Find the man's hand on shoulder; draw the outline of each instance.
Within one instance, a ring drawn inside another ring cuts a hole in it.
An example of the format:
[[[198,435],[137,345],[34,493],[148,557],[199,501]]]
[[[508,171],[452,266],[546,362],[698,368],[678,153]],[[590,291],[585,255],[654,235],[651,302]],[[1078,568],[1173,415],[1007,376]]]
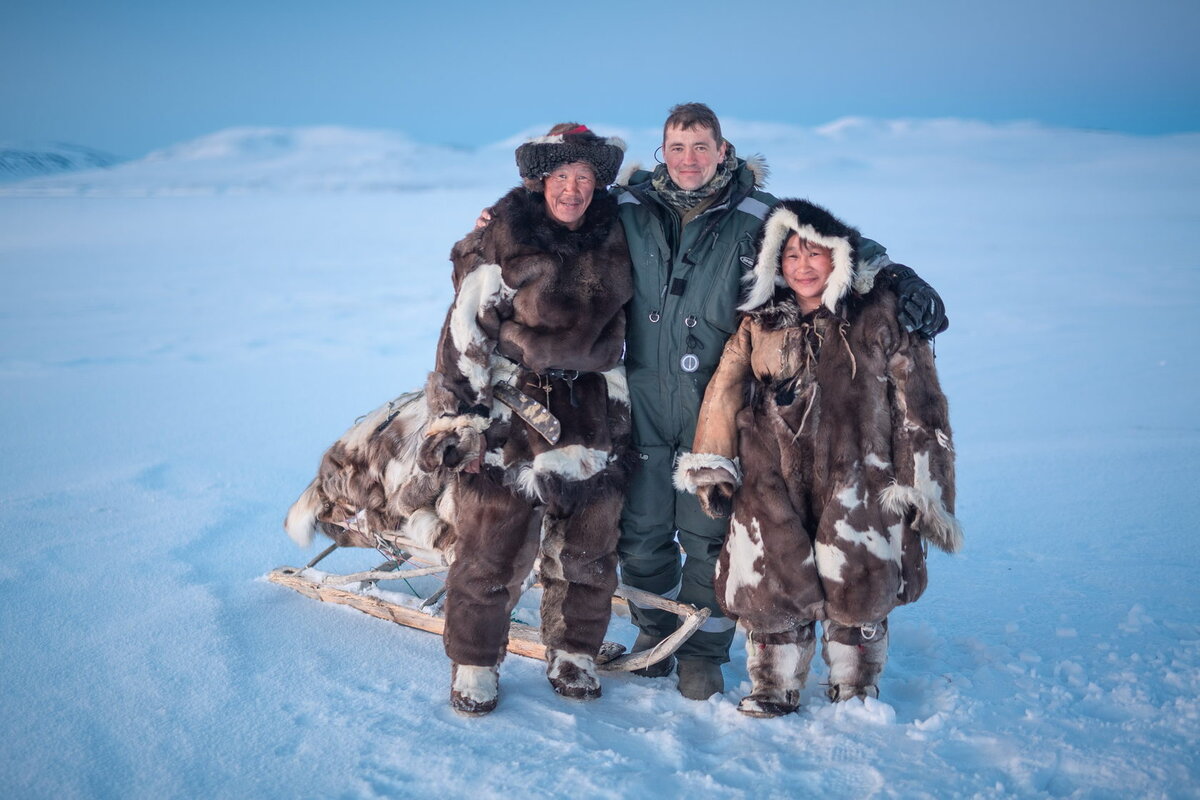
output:
[[[909,267],[902,264],[892,264],[884,269],[898,298],[897,321],[910,332],[915,332],[929,339],[946,330],[949,325],[944,304],[938,293]]]

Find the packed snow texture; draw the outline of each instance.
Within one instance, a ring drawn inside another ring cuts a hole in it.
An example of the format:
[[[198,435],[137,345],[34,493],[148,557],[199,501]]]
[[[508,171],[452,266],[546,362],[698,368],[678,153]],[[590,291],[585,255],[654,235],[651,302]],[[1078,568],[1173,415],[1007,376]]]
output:
[[[878,699],[829,705],[819,658],[799,713],[770,721],[743,717],[734,707],[749,687],[739,632],[723,695],[701,703],[679,697],[674,680],[605,674],[603,698],[586,704],[554,695],[538,662],[511,655],[502,666],[500,708],[485,719],[460,718],[448,706],[449,666],[437,637],[308,599],[262,578],[274,567],[307,562],[280,528],[286,509],[313,476],[321,452],[358,416],[423,381],[451,293],[448,252],[481,210],[517,182],[510,141],[472,152],[419,144],[392,133],[331,129],[229,130],[125,164],[0,186],[0,405],[3,435],[0,594],[1,791],[5,797],[898,797],[1200,797],[1200,594],[1196,589],[1197,532],[1187,515],[1200,495],[1200,257],[1200,135],[1147,138],[1021,125],[847,119],[816,129],[730,121],[726,133],[742,154],[765,153],[773,193],[824,203],[939,288],[953,323],[936,348],[955,427],[963,553],[931,553],[928,594],[893,614],[891,656]],[[630,140],[629,159],[651,163],[656,133],[597,126]],[[353,570],[379,563],[373,552],[336,552],[321,568]],[[635,631],[616,617],[608,638],[631,644]]]

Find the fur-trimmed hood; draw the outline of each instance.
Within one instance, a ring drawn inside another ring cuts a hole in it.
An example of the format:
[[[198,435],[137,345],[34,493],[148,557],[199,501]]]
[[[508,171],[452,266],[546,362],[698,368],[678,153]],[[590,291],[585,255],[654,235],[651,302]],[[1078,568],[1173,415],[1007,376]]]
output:
[[[822,298],[822,305],[833,313],[837,313],[837,305],[854,286],[861,239],[859,231],[840,220],[825,209],[803,199],[784,199],[770,212],[758,234],[754,268],[743,277],[746,285],[743,303],[738,310],[748,312],[795,304],[794,295],[781,274],[780,264],[783,247],[792,233],[798,234],[801,238],[832,249],[833,270]]]

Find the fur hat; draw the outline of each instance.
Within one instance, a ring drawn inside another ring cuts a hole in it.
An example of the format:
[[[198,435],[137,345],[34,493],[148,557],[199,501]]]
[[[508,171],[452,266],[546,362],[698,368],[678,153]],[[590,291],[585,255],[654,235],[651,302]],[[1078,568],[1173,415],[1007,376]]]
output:
[[[780,257],[788,238],[794,233],[806,240],[831,249],[833,269],[822,297],[822,304],[835,314],[837,304],[852,288],[861,240],[860,232],[819,206],[802,199],[783,199],[772,209],[759,232],[757,243],[757,258],[753,268],[742,278],[746,286],[745,300],[738,308],[742,311],[751,311],[771,301],[777,290],[787,285],[781,274]]]
[[[604,187],[613,183],[619,171],[626,146],[624,141],[616,137],[599,137],[585,126],[577,123],[562,123],[554,126],[546,136],[529,140],[518,147],[515,154],[519,172],[527,187],[534,191],[540,191],[542,177],[560,165],[573,162],[583,162],[591,165],[595,173],[598,187]]]

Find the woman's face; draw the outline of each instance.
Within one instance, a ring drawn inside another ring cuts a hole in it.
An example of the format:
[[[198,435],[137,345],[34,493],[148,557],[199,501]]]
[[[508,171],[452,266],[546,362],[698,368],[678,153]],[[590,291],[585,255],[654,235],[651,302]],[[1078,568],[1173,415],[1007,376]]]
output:
[[[820,306],[821,298],[833,269],[831,249],[803,240],[794,232],[786,242],[781,257],[781,270],[786,283],[792,289],[802,310],[806,313],[816,310]]]
[[[544,177],[544,196],[547,210],[551,217],[569,229],[577,229],[581,224],[584,215],[591,202],[596,183],[595,173],[589,164],[581,162],[572,162],[557,167]]]

